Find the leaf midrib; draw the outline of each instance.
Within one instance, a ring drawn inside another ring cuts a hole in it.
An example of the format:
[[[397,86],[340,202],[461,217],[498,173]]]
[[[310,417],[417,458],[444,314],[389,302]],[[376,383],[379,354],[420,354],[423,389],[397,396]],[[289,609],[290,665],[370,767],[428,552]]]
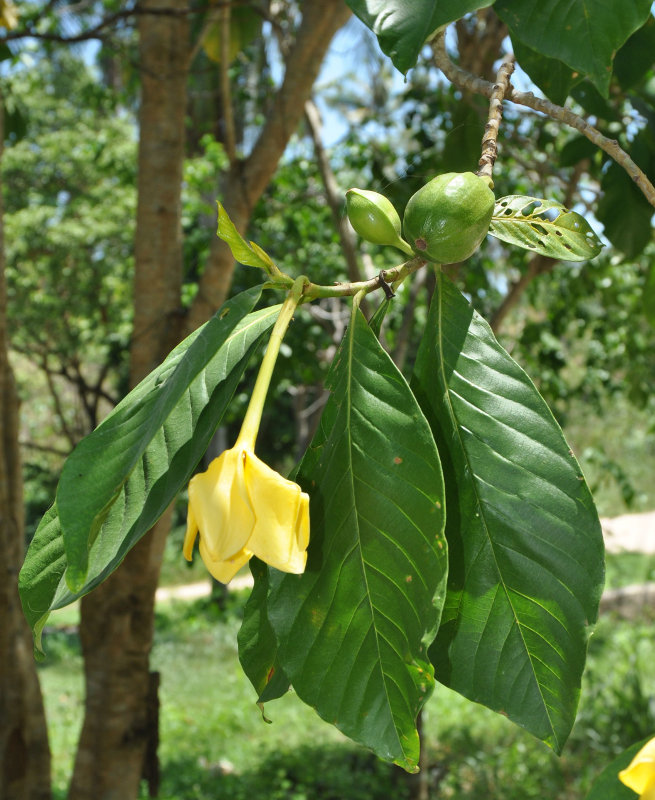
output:
[[[386,701],[386,705],[393,723],[394,731],[400,752],[407,758],[404,747],[398,734],[398,730],[387,686],[387,676],[382,666],[382,658],[379,639],[380,635],[375,624],[376,612],[371,600],[371,595],[366,570],[366,563],[362,551],[359,520],[359,516],[356,509],[355,496],[356,496],[352,452],[355,447],[352,437],[351,428],[352,388],[355,338],[356,334],[356,320],[357,310],[354,306],[350,326],[351,333],[348,344],[348,377],[346,393],[347,402],[346,407],[346,432],[348,448],[348,473],[350,477],[350,488],[356,513],[355,518],[357,526],[357,543],[356,547],[359,558],[360,568],[366,591],[366,598],[370,613],[377,657],[376,667],[379,671]]]
[[[480,520],[489,544],[498,577],[512,614],[524,648],[532,665],[533,658],[525,639],[522,628],[498,563],[493,541],[490,535],[484,512],[481,503],[477,485],[477,476],[472,467],[461,435],[461,431],[453,405],[451,401],[450,390],[444,368],[445,361],[442,340],[443,323],[442,319],[443,307],[443,288],[444,278],[443,273],[439,271],[438,280],[439,301],[438,312],[438,323],[439,369],[445,392],[447,406],[466,465],[472,478],[473,489]],[[549,722],[552,734],[559,747],[557,734],[539,681],[533,667],[532,672],[546,716]],[[459,597],[457,608],[458,616],[461,611],[463,595]]]

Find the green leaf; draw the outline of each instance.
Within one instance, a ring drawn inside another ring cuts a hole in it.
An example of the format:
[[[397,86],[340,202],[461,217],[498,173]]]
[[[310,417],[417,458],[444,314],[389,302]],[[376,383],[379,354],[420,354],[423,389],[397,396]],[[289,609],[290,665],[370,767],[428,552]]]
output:
[[[258,694],[258,702],[263,703],[280,697],[288,691],[289,682],[277,658],[277,639],[268,619],[266,605],[269,583],[267,565],[254,557],[248,562],[254,579],[254,587],[244,609],[243,621],[237,636],[239,659],[243,669]]]
[[[527,196],[511,195],[497,199],[489,232],[493,236],[507,242],[543,255],[567,261],[581,261],[596,257],[602,248],[602,244],[585,219],[577,213],[569,211],[559,203]]]
[[[419,744],[415,717],[433,688],[433,672],[426,653],[438,626],[445,589],[447,554],[443,533],[444,519],[443,484],[439,458],[430,429],[409,387],[358,311],[337,354],[328,381],[332,393],[321,418],[320,427],[301,464],[298,481],[310,495],[311,534],[306,572],[299,577],[270,571],[268,615],[278,640],[280,662],[300,698],[347,735],[410,771],[417,771]]]
[[[228,244],[236,261],[244,265],[260,268],[269,272],[274,265],[269,256],[258,246],[253,241],[249,244],[238,232],[221,203],[217,201],[218,211],[218,221],[217,236]]]
[[[68,565],[66,580],[73,593],[81,590],[86,578],[89,551],[111,507],[117,500],[129,478],[137,501],[142,501],[153,476],[163,477],[169,468],[171,456],[188,442],[194,418],[203,408],[206,401],[202,373],[224,346],[231,347],[230,336],[238,324],[254,306],[261,294],[261,287],[255,287],[225,303],[219,311],[202,329],[179,346],[160,368],[152,373],[133,390],[92,433],[82,440],[65,462],[58,486],[56,499]]]
[[[379,340],[382,325],[387,313],[391,309],[392,299],[390,298],[384,298],[380,303],[368,322],[369,326]]]
[[[560,60],[545,56],[529,47],[515,37],[512,37],[512,48],[520,66],[537,86],[555,103],[563,105],[574,85],[581,80],[582,76],[574,71]]]
[[[576,165],[581,161],[587,159],[593,159],[599,151],[597,147],[585,136],[580,135],[570,138],[559,152],[559,162],[561,167],[571,167]]]
[[[480,154],[480,145],[484,131],[484,123],[487,113],[482,104],[477,102],[479,98],[473,98],[471,103],[458,103],[452,114],[452,128],[448,133],[444,142],[443,163],[448,165],[448,171],[459,172],[471,171],[473,165],[477,164]]]
[[[647,738],[631,746],[625,750],[604,769],[593,784],[590,791],[584,800],[638,800],[636,793],[623,784],[618,778],[618,773],[627,767],[640,749],[649,741],[651,737]]]
[[[597,205],[596,216],[603,225],[605,235],[616,248],[622,251],[627,259],[633,259],[641,253],[651,240],[653,209],[622,167],[612,161],[601,179],[602,196]]]
[[[640,82],[653,68],[653,53],[655,53],[655,18],[650,16],[645,25],[635,32],[627,41],[617,54],[614,61],[614,74],[624,91],[630,89]]]
[[[412,387],[432,427],[442,459],[447,491],[447,534],[450,559],[448,594],[439,633],[430,651],[437,679],[470,699],[502,713],[560,752],[575,719],[590,624],[595,621],[603,583],[603,538],[592,498],[578,465],[548,407],[526,375],[498,343],[487,324],[448,279],[440,273],[426,328],[419,350]]]
[[[362,21],[377,37],[381,50],[390,57],[395,67],[404,74],[415,65],[421,50],[426,41],[438,28],[463,16],[467,13],[492,4],[494,0],[346,0],[347,4]]]
[[[497,0],[494,7],[498,14],[509,27],[512,36],[543,55],[562,61],[576,71],[588,75],[600,92],[607,97],[612,69],[612,61],[615,53],[632,33],[643,25],[650,15],[651,0],[622,0],[619,14],[615,5],[604,0]]]
[[[159,368],[152,372],[74,452],[67,463],[67,478],[60,483],[57,504],[45,515],[28,550],[18,583],[26,616],[37,636],[51,610],[62,607],[91,590],[115,570],[131,547],[148,531],[189,479],[221,419],[253,351],[276,318],[278,306],[243,316],[258,296],[258,290],[249,290],[228,303],[207,323],[176,348]],[[80,542],[72,542],[75,555],[87,548],[89,569],[82,585],[71,590],[65,578],[69,565],[64,538],[68,521],[67,536],[78,535]],[[98,535],[88,548],[95,519],[109,507]],[[108,504],[113,495],[118,502]]]
[[[571,95],[582,107],[587,113],[596,117],[602,120],[611,121],[621,121],[621,114],[605,98],[598,90],[593,83],[585,79],[575,85],[571,91]]]

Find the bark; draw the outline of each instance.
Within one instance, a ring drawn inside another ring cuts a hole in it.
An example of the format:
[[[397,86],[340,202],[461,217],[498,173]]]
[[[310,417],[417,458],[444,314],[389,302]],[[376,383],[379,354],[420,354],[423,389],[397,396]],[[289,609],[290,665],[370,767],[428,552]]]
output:
[[[222,186],[222,202],[238,230],[243,233],[247,227],[254,207],[271,179],[289,141],[302,119],[305,107],[329,44],[337,30],[345,24],[351,13],[342,0],[306,0],[303,4],[303,17],[287,59],[284,80],[272,103],[271,111],[252,151],[247,158],[234,162]],[[193,330],[206,321],[227,298],[234,269],[234,260],[228,247],[220,239],[214,237],[206,266],[187,320],[188,331]]]
[[[170,509],[150,532],[132,549],[118,571],[83,600],[80,633],[85,663],[86,696],[85,714],[69,796],[70,800],[129,800],[137,797],[142,776],[148,780],[151,794],[155,793],[159,776],[156,762],[157,710],[157,676],[149,672],[149,656],[152,645],[155,595],[166,535],[170,525]],[[186,14],[154,15],[139,15],[140,65],[142,74],[137,221],[135,246],[134,329],[130,357],[130,379],[132,387],[157,365],[177,341],[182,270],[181,199],[188,54],[188,23]],[[188,0],[143,0],[141,9],[166,7],[180,12],[187,8]]]
[[[0,799],[5,800],[46,800],[51,797],[50,780],[50,754],[42,699],[33,655],[32,638],[20,605],[17,580],[24,549],[23,500],[20,451],[18,441],[19,419],[19,401],[13,374],[8,358],[8,345],[6,321],[6,288],[4,268],[3,215],[1,185],[0,188],[0,543],[1,565],[0,572]],[[0,162],[4,137],[0,113]],[[4,104],[0,94],[0,112]]]

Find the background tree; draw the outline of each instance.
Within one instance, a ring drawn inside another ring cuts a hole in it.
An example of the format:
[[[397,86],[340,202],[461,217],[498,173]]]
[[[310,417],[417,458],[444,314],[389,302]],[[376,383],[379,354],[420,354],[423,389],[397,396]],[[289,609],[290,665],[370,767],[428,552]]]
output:
[[[43,706],[29,634],[20,605],[17,579],[24,552],[24,516],[21,459],[18,437],[19,429],[19,400],[14,375],[9,360],[9,343],[7,317],[7,291],[5,275],[3,205],[0,191],[0,536],[0,551],[2,555],[2,579],[0,583],[0,725],[0,796],[9,800],[46,800],[51,797],[50,780],[50,755]],[[0,165],[4,148],[4,97],[0,90]]]

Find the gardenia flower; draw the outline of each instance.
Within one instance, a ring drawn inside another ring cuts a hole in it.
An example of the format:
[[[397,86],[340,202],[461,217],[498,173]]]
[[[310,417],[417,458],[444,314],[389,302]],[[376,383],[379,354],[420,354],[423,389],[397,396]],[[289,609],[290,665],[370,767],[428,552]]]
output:
[[[279,570],[292,573],[303,573],[306,562],[306,550],[309,540],[309,498],[296,483],[284,478],[259,459],[252,450],[238,443],[214,459],[207,470],[194,476],[189,483],[189,499],[187,527],[183,550],[186,559],[191,561],[196,535],[200,536],[199,551],[204,563],[211,574],[220,582],[227,583],[253,555]]]
[[[635,756],[627,768],[619,772],[618,776],[621,781],[640,796],[640,800],[655,800],[655,737],[646,743]]]

